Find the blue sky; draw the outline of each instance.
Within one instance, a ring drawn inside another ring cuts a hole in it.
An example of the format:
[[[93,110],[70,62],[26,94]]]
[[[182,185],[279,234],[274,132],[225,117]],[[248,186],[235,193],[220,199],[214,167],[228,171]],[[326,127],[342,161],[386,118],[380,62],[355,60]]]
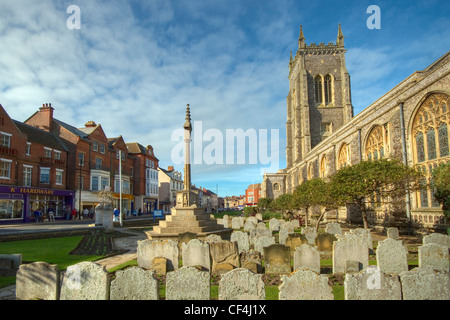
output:
[[[424,69],[450,49],[450,3],[446,1],[296,1],[292,0],[198,1],[167,0],[99,1],[1,0],[0,5],[0,102],[13,119],[24,121],[44,103],[52,103],[56,118],[81,128],[89,119],[100,123],[109,137],[122,135],[127,143],[136,141],[144,145],[152,144],[163,168],[173,164],[172,152],[178,143],[171,140],[172,134],[183,125],[186,103],[190,103],[193,121],[201,121],[203,132],[212,129],[225,134],[226,129],[279,129],[279,168],[285,168],[285,142],[286,98],[289,89],[287,77],[290,50],[296,53],[300,26],[302,24],[307,43],[336,41],[338,22],[342,27],[345,38],[347,68],[351,76],[352,100],[356,115],[365,108],[415,71]],[[197,164],[193,166],[193,183],[216,192],[222,196],[243,194],[247,185],[262,181],[261,170],[268,166],[258,164]],[[367,29],[366,22],[371,15],[365,12],[370,5],[378,5],[381,11],[381,29]],[[66,12],[70,4],[80,7],[81,29],[67,29],[66,21],[72,14]],[[175,168],[182,171],[184,165],[175,163]],[[203,148],[211,142],[203,141]]]

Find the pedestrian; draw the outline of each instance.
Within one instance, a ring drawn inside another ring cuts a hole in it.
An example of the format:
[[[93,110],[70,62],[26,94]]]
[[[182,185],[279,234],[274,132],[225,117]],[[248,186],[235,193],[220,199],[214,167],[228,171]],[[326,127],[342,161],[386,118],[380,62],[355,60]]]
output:
[[[113,212],[114,216],[114,221],[119,221],[119,219],[120,211],[116,208],[115,207]]]
[[[40,222],[41,212],[39,208],[34,211],[35,221],[36,223]]]
[[[48,212],[49,220],[50,221],[55,221],[54,214],[54,212],[52,208],[49,208]]]
[[[84,219],[88,219],[89,215],[89,211],[86,207],[83,211],[83,215]]]
[[[72,220],[75,220],[76,218],[77,213],[75,207],[73,210],[72,208],[71,217],[72,215]]]

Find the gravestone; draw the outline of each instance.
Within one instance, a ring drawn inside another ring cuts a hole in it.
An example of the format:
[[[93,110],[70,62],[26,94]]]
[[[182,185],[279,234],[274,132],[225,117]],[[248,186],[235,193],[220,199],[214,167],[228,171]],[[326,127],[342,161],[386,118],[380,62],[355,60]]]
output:
[[[224,274],[219,282],[218,299],[221,300],[265,300],[265,286],[261,274],[254,273],[247,269],[242,268],[238,268]]]
[[[246,232],[238,231],[234,231],[231,235],[230,240],[232,241],[230,242],[236,241],[238,246],[239,253],[243,252],[244,251],[249,250],[250,245],[249,241],[249,237],[247,233]]]
[[[219,218],[217,219],[217,223],[221,225],[225,228],[229,228],[229,225],[228,218],[222,217],[224,218]]]
[[[429,268],[415,268],[409,271],[399,274],[402,287],[403,300],[449,300],[450,294],[450,273],[442,271],[435,271]]]
[[[195,267],[183,267],[175,271],[168,272],[166,278],[166,300],[210,300],[210,274],[206,271],[201,271]]]
[[[181,252],[182,248],[182,244],[185,243],[189,242],[190,240],[197,239],[197,234],[192,232],[183,232],[185,233],[181,233],[178,235],[178,239],[177,243],[178,243],[179,252]]]
[[[378,246],[376,252],[377,265],[381,273],[396,274],[400,274],[401,272],[408,271],[408,267],[407,256],[408,252],[407,248],[403,245],[401,240],[396,240],[392,238],[388,238],[378,242]]]
[[[103,224],[104,208],[102,204],[100,202],[95,208],[95,226],[102,226]]]
[[[271,218],[269,221],[269,229],[273,231],[279,231],[280,229],[280,222],[279,220],[275,218]]]
[[[448,235],[443,234],[439,233],[434,233],[424,236],[422,240],[424,245],[431,243],[434,243],[446,246],[450,248],[450,236]]]
[[[254,244],[254,240],[258,237],[263,236],[267,236],[271,237],[272,236],[272,232],[270,229],[264,228],[266,229],[262,229],[254,228],[256,229],[252,229],[249,233],[249,242],[250,244]]]
[[[212,274],[221,274],[229,271],[235,268],[239,268],[239,251],[238,247],[237,242],[225,241],[224,240],[220,242],[209,243],[212,262]]]
[[[209,244],[202,241],[198,239],[193,239],[188,242],[182,244],[182,261],[184,267],[197,266],[201,266],[206,271],[210,272],[211,266]]]
[[[311,246],[307,244],[303,244],[295,249],[293,261],[294,263],[294,270],[309,269],[317,273],[320,273],[320,252],[316,248]]]
[[[170,271],[178,269],[179,265],[179,250],[177,242],[170,240],[153,240],[147,239],[138,241],[137,252],[137,258],[138,266],[142,268],[148,269],[152,269],[152,260],[157,257],[163,257],[167,259],[167,270]]]
[[[16,300],[59,300],[60,296],[60,271],[57,265],[44,262],[36,262],[28,264],[22,264],[16,274]]]
[[[333,245],[334,241],[338,241],[335,234],[327,233],[321,233],[319,234],[318,234],[315,240],[315,245],[320,252],[332,252]]]
[[[446,246],[434,243],[430,243],[423,245],[418,248],[418,253],[419,267],[424,268],[428,267],[435,270],[442,271],[449,271],[449,260],[448,247]]]
[[[154,278],[155,272],[137,267],[131,267],[124,270],[119,270],[115,272],[115,279],[111,281],[110,292],[110,300],[159,300],[158,280]]]
[[[263,255],[264,253],[264,247],[267,247],[273,244],[275,244],[275,238],[270,236],[259,236],[261,237],[257,237],[254,241],[254,249],[259,252]]]
[[[368,268],[358,273],[354,274],[346,273],[344,281],[345,300],[402,300],[402,295],[401,286],[399,277],[396,275],[382,273],[376,266],[369,266]]]
[[[113,222],[113,208],[111,204],[109,203],[108,203],[102,208],[104,208],[103,213],[103,220],[102,224],[106,231],[110,231],[113,230],[114,227]]]
[[[263,248],[264,255],[265,274],[274,273],[278,274],[283,273],[291,273],[291,265],[290,261],[291,256],[289,247],[279,244],[273,244],[269,246]]]
[[[387,230],[387,238],[396,239],[400,238],[399,237],[399,232],[398,228],[394,227],[389,227]]]
[[[151,267],[147,270],[153,271],[158,275],[166,275],[167,271],[168,259],[163,257],[154,257],[151,262]]]
[[[338,223],[327,223],[326,226],[325,232],[330,234],[337,235],[342,235],[342,229],[340,224]]]
[[[345,269],[345,262],[348,260],[353,260],[357,261],[362,264],[364,269],[368,266],[369,250],[367,246],[367,238],[359,235],[350,233],[346,233],[333,243],[333,251],[332,255],[333,265],[333,274],[344,273]]]
[[[290,234],[294,234],[294,231],[292,227],[288,227],[286,228],[282,228],[279,232],[279,243],[282,244],[286,244],[286,240]]]
[[[219,235],[215,234],[211,234],[205,237],[205,241],[209,243],[210,242],[215,242],[222,241],[222,237]]]
[[[238,230],[244,227],[243,217],[234,217],[233,219],[232,217],[231,225],[232,229],[237,230]]]
[[[296,248],[301,246],[304,244],[309,244],[309,242],[308,240],[304,234],[296,233],[291,233],[290,235],[289,233],[285,242],[285,245],[289,247],[292,253],[296,250]]]
[[[369,229],[359,228],[355,228],[357,229],[350,229],[350,233],[353,234],[359,235],[364,238],[366,242],[369,249],[373,249],[373,246],[372,237]]]
[[[267,228],[266,229],[266,224],[263,222],[258,222],[258,224],[256,226],[257,230],[258,229],[266,230]]]
[[[346,260],[345,263],[345,268],[344,272],[345,274],[350,273],[359,273],[362,269],[363,271],[363,265],[359,261],[351,260]]]
[[[253,272],[256,273],[262,273],[262,269],[261,260],[262,260],[261,253],[252,249],[250,249],[250,250],[242,252],[240,255],[240,259],[241,267],[244,268],[248,269]]]
[[[313,227],[306,227],[302,230],[302,234],[305,235],[306,239],[308,240],[308,244],[313,245],[314,245],[316,237],[317,237],[317,232],[315,228]]]
[[[334,300],[334,296],[332,292],[332,288],[328,283],[328,276],[318,274],[312,270],[304,269],[296,271],[289,275],[283,275],[281,279],[282,283],[279,288],[279,300]]]
[[[249,231],[256,228],[256,223],[254,223],[254,221],[249,218],[248,218],[244,225],[244,231]]]
[[[104,266],[102,266],[94,262],[81,262],[79,263],[68,267],[63,275],[61,282],[62,282],[60,300],[108,300],[110,291],[110,277],[109,273]]]

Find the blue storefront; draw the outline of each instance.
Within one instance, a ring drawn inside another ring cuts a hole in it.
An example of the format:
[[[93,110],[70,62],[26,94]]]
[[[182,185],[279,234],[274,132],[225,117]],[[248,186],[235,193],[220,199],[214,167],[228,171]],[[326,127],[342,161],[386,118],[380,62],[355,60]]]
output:
[[[35,222],[34,211],[39,208],[44,215],[45,219],[50,209],[53,211],[55,219],[64,219],[67,213],[70,213],[74,204],[75,191],[27,187],[7,186],[0,186],[0,224],[5,224],[23,222]]]

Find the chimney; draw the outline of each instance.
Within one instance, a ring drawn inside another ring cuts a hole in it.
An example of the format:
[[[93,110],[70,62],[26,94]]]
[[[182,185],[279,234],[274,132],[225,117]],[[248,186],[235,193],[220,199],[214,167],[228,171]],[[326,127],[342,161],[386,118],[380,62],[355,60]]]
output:
[[[86,128],[92,127],[96,127],[97,126],[95,122],[93,121],[88,121],[85,125]]]
[[[47,103],[42,105],[42,106],[39,110],[41,114],[41,118],[42,124],[39,126],[44,130],[50,132],[52,128],[53,116],[53,112],[54,108],[49,104]]]
[[[168,171],[173,171],[174,169],[174,167],[172,166],[168,166]]]

